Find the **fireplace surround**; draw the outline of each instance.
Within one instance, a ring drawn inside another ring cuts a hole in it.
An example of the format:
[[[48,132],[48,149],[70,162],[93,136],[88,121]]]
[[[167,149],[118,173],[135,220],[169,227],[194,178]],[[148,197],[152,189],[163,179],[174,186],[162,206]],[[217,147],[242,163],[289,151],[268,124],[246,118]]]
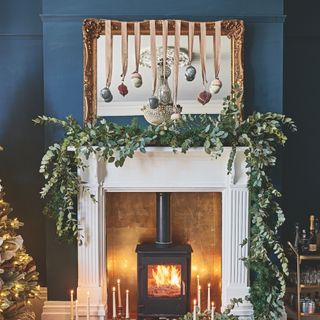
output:
[[[107,300],[107,279],[106,240],[105,192],[222,192],[222,237],[221,242],[222,248],[221,295],[222,308],[227,305],[231,298],[243,298],[248,294],[249,286],[248,271],[241,260],[247,253],[247,246],[241,247],[240,243],[248,236],[249,225],[248,216],[248,194],[244,150],[238,148],[231,173],[227,175],[227,165],[231,149],[226,147],[221,157],[214,159],[209,157],[202,148],[192,148],[185,154],[172,152],[171,148],[161,147],[149,147],[146,154],[137,152],[132,159],[127,159],[122,168],[117,168],[113,165],[100,160],[98,154],[92,155],[87,159],[83,158],[88,167],[83,171],[79,171],[79,176],[87,185],[89,192],[81,190],[78,200],[78,217],[82,232],[83,242],[78,248],[78,282],[77,295],[79,303],[80,319],[85,319],[87,294],[89,290],[91,303],[90,314],[90,319],[106,320]],[[65,319],[69,311],[68,303],[49,301],[45,303],[42,319],[47,320],[56,320]],[[252,319],[252,306],[247,302],[234,309],[234,314],[239,315],[241,320]],[[95,195],[97,202],[92,201],[90,193]]]

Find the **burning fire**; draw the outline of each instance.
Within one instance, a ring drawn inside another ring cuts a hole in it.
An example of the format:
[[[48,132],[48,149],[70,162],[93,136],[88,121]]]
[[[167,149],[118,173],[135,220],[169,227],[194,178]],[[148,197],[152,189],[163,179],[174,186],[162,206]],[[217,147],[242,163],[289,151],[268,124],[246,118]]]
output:
[[[169,286],[174,287],[181,288],[181,273],[180,268],[174,265],[157,265],[155,269],[152,269],[152,275],[157,287]]]

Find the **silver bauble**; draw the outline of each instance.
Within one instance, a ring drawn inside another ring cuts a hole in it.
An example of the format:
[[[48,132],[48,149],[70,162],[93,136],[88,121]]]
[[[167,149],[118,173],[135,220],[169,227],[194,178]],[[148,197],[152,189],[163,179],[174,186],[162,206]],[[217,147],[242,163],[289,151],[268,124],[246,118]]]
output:
[[[210,93],[213,94],[217,94],[220,90],[222,86],[222,82],[217,78],[215,78],[211,83],[209,89]]]
[[[151,96],[148,100],[150,108],[152,109],[156,109],[159,105],[159,101],[157,97],[155,96]]]
[[[101,97],[105,100],[104,101],[108,103],[112,101],[113,97],[113,96],[109,88],[107,87],[103,87],[105,88],[101,89],[100,93]]]
[[[194,66],[190,65],[186,68],[185,73],[185,77],[187,81],[193,81],[195,79],[196,73],[196,68]]]

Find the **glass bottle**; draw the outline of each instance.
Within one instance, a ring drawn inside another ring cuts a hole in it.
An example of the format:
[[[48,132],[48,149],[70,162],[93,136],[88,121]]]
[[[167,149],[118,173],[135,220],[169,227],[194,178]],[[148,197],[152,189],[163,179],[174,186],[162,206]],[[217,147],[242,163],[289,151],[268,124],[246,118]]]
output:
[[[296,223],[295,228],[295,232],[294,245],[295,249],[299,252],[300,235],[299,227],[299,223]]]
[[[312,213],[312,215],[310,215],[310,236],[309,241],[308,250],[310,254],[315,254],[317,251],[317,241],[315,231],[315,217]]]
[[[301,252],[304,254],[308,253],[308,241],[306,231],[305,229],[302,230],[301,245]]]

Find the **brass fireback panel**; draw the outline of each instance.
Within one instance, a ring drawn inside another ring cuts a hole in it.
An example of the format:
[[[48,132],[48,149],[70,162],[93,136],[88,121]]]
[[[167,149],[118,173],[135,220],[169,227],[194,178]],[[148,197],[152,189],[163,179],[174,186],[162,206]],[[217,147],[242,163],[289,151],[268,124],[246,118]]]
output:
[[[178,244],[188,243],[193,247],[192,262],[191,299],[196,298],[196,277],[199,273],[202,289],[202,308],[207,305],[207,284],[211,282],[211,297],[219,309],[221,305],[221,206],[222,202],[221,193],[186,193],[171,193],[171,208],[173,241]],[[108,291],[111,292],[111,288],[116,285],[117,279],[121,279],[122,302],[124,303],[126,289],[130,289],[130,308],[131,318],[136,317],[137,297],[137,257],[135,250],[137,243],[154,243],[156,233],[156,193],[106,193],[107,234],[107,257]],[[111,295],[108,296],[108,305],[112,306]],[[108,318],[111,318],[111,309],[109,307]]]

